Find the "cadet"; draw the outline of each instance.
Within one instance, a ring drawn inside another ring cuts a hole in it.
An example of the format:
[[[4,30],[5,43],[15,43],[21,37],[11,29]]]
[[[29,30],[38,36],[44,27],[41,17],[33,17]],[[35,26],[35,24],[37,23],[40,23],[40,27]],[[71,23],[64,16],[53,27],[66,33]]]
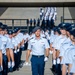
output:
[[[67,40],[65,40],[60,49],[61,50],[60,55],[62,58],[61,62],[62,66],[62,75],[66,75],[67,71],[66,73],[67,70],[67,67],[68,63],[66,55],[69,48],[71,47],[72,43],[70,37],[70,33],[69,33],[71,29],[72,25],[68,23],[65,25],[65,27],[67,31]],[[69,73],[69,70],[68,71]]]
[[[6,51],[7,51],[6,47],[8,39],[6,39],[8,38],[4,36],[4,32],[5,28],[2,24],[1,26],[2,30],[1,31],[0,37],[2,41],[3,45],[2,51],[3,57],[3,69],[2,73],[3,75],[7,75],[8,71],[8,67],[7,64],[8,66],[7,60]]]
[[[66,57],[67,57],[66,61],[67,59],[66,64],[68,67],[68,74],[70,75],[75,75],[75,67],[74,69],[75,63],[75,32],[74,34],[75,30],[72,29],[72,31],[70,31],[71,35],[71,38],[70,36],[72,43],[70,46],[67,50]],[[71,73],[72,74],[70,74],[70,73]],[[65,75],[66,75],[66,74],[65,73]]]
[[[31,63],[32,71],[32,75],[39,75],[37,74],[41,75],[45,75],[44,74],[45,60],[46,62],[48,60],[49,52],[49,46],[48,42],[44,37],[43,39],[40,35],[41,30],[40,27],[36,27],[34,28],[35,34],[35,38],[31,39],[28,44],[28,50],[27,54],[28,52],[28,57],[29,57],[31,50],[32,52]],[[45,51],[46,49],[46,54],[44,58],[44,56],[45,52],[44,54]]]
[[[69,52],[68,50],[68,55],[69,57],[68,58],[70,62],[69,65],[71,66],[70,70],[70,74],[73,75],[75,75],[75,30],[73,30],[72,33],[71,37],[72,37],[73,44],[74,48],[72,48]]]
[[[35,27],[36,23],[36,20],[35,19],[33,21]]]
[[[3,49],[2,46],[3,44],[1,38],[0,39],[0,75],[2,75],[3,67],[3,61],[2,50]],[[2,28],[1,27],[2,23],[0,23],[0,36],[1,34]]]
[[[8,67],[8,71],[11,72],[13,71],[13,67],[15,66],[14,58],[13,47],[14,49],[12,42],[12,36],[13,32],[12,31],[8,31],[8,44],[7,42],[6,48],[8,48],[9,52],[9,58]]]

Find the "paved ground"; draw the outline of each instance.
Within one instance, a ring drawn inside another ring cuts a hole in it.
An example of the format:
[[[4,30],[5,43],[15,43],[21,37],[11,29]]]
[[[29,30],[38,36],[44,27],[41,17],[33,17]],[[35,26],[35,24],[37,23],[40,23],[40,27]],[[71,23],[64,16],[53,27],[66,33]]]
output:
[[[31,66],[23,66],[22,69],[21,67],[19,71],[16,71],[12,73],[7,74],[9,75],[32,75],[31,70]],[[50,69],[51,68],[52,60],[51,62],[52,56],[50,54],[49,60],[50,61],[46,62],[45,71],[45,75],[53,75]],[[22,56],[22,60],[25,60],[25,55],[26,51],[23,51]]]

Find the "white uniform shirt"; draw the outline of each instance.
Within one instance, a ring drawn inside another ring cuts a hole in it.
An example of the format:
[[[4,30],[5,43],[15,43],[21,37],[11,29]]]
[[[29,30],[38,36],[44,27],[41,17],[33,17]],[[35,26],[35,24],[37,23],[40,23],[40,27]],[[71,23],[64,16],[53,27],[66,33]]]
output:
[[[25,44],[27,41],[28,39],[29,41],[30,37],[28,33],[24,35]]]
[[[60,52],[61,50],[60,55],[61,56],[63,56],[64,58],[66,50],[68,49],[71,43],[71,42],[70,38],[67,38],[63,43],[61,47],[60,48]]]
[[[0,48],[1,52],[3,48],[3,43],[0,37]]]
[[[67,40],[67,37],[65,35],[64,38],[61,34],[58,39],[58,43],[56,45],[55,49],[60,50],[61,47],[65,40]]]
[[[56,48],[56,44],[58,43],[58,39],[59,37],[60,36],[56,35],[52,45],[52,47]]]
[[[75,73],[75,49],[74,48],[72,49],[68,52],[69,54],[69,58],[71,59],[72,63],[71,62],[72,66],[70,72],[73,73]]]
[[[52,45],[55,39],[56,39],[56,35],[51,35],[50,38],[50,42]]]
[[[74,46],[73,47],[72,42],[67,43],[69,44],[65,44],[65,46],[63,46],[63,50],[64,48],[65,50],[61,63],[62,64],[69,64],[71,62],[70,59],[67,58],[69,57],[68,53]]]
[[[14,48],[12,42],[12,38],[9,38],[8,36],[8,41],[6,47],[6,48],[10,48],[13,49]]]
[[[20,37],[18,36],[16,36],[14,37],[17,45],[21,42]]]
[[[3,49],[2,47],[2,53],[6,55],[6,46],[8,41],[7,37],[6,37],[2,35],[0,35],[0,37],[2,41],[2,45]]]
[[[12,43],[13,47],[16,47],[17,45],[17,43],[14,37],[12,39]]]
[[[53,15],[53,19],[55,22],[57,14],[55,11]]]
[[[49,46],[49,45],[46,39],[45,38],[41,38],[38,40],[35,38],[34,38],[30,40],[28,44],[28,49],[31,50],[32,50],[32,55],[44,55],[45,53],[45,49],[50,47]]]
[[[24,37],[23,33],[18,33],[20,34],[17,34],[18,39],[19,37],[20,42],[23,42],[21,41],[25,38]]]

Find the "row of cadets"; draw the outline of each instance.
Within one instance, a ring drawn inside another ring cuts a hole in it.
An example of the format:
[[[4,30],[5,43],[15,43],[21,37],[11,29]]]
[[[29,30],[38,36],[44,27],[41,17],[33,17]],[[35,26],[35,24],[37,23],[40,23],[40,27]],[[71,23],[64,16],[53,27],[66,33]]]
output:
[[[63,51],[61,49],[66,42],[66,41],[68,38],[67,38],[67,31],[66,30],[68,26],[72,25],[68,23],[63,23],[59,25],[62,36],[62,37],[58,39],[58,43],[56,45],[55,49],[56,49],[56,60],[57,60],[57,63],[56,66],[58,66],[56,69],[57,69],[57,72],[60,75],[60,74],[63,74],[61,73],[62,71],[61,70],[63,68],[61,67],[62,65],[60,65],[60,62],[62,61],[62,55],[63,55],[63,52],[64,50]],[[60,66],[60,69],[59,69]],[[61,40],[59,41],[59,40]],[[59,65],[59,66],[58,65]],[[59,71],[58,70],[59,70]]]
[[[55,28],[55,33],[56,37],[54,41],[53,42],[52,46],[50,47],[53,52],[53,64],[52,71],[55,71],[59,74],[57,75],[61,75],[61,68],[60,61],[62,58],[59,59],[60,56],[59,55],[61,51],[60,50],[61,46],[64,42],[65,40],[66,42],[67,38],[66,31],[64,26],[68,24],[65,23],[60,23],[58,27]],[[59,40],[60,40],[60,41],[59,42]]]
[[[54,44],[53,44],[53,51],[54,51],[54,54],[53,55],[54,55],[54,57],[56,59],[55,62],[54,62],[56,65],[55,65],[55,70],[57,72],[58,75],[66,75],[67,71],[66,71],[68,66],[68,74],[70,74],[70,71],[71,73],[74,74],[74,67],[73,68],[71,68],[71,65],[73,65],[73,62],[74,60],[73,61],[71,55],[69,54],[71,51],[72,47],[74,51],[75,46],[72,45],[74,44],[74,41],[75,40],[73,36],[74,36],[74,29],[75,29],[75,25],[72,25],[68,23],[61,23],[61,24],[59,24],[58,28],[55,29],[59,29],[61,31],[61,35],[55,39]],[[63,37],[60,36],[63,35]],[[67,56],[70,56],[69,58]],[[62,71],[62,74],[61,74],[61,71]],[[56,30],[56,32],[58,31]],[[61,66],[60,63],[61,63]],[[55,41],[57,41],[55,42]],[[59,59],[59,58],[61,58]],[[60,40],[60,41],[59,41]],[[69,52],[69,53],[68,53]],[[74,55],[74,54],[73,54]],[[71,62],[72,61],[72,62]]]
[[[67,72],[69,75],[75,75],[75,69],[74,69],[74,55],[75,53],[73,53],[75,49],[75,38],[74,37],[75,37],[75,34],[74,31],[75,31],[75,25],[74,24],[72,25],[67,30],[70,39],[68,42],[68,43],[65,43],[65,45],[62,47],[61,52],[63,48],[63,55],[62,56],[63,58],[62,58],[61,64],[62,64],[62,75],[66,75]],[[70,73],[72,73],[70,74]],[[73,52],[72,51],[73,51]]]
[[[5,25],[0,22],[0,75],[8,75],[8,72],[11,72],[15,70],[19,70],[19,67],[23,67],[19,64],[21,64],[21,60],[22,50],[24,50],[24,37],[23,33],[21,33],[19,28],[17,28],[13,30],[8,30],[8,29],[7,25]]]
[[[13,34],[12,42],[14,47],[14,55],[15,65],[14,70],[19,70],[20,65],[21,61],[22,50],[24,49],[24,38],[23,33],[21,33],[19,28],[15,28],[17,29],[13,30],[14,33]]]
[[[25,31],[24,36],[24,50],[27,50],[28,42],[28,41],[30,37],[30,36],[27,31]]]

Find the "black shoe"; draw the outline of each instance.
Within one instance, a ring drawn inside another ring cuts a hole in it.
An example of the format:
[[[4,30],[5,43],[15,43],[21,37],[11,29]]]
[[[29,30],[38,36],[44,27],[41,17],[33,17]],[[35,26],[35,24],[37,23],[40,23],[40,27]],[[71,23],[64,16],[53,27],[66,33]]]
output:
[[[8,72],[13,72],[13,68],[11,66],[9,69],[8,67]]]
[[[56,65],[53,65],[51,69],[53,72],[56,72]]]
[[[62,75],[61,69],[61,65],[59,64],[58,63],[56,69],[57,75]]]
[[[15,69],[18,71],[19,71],[19,68]]]

